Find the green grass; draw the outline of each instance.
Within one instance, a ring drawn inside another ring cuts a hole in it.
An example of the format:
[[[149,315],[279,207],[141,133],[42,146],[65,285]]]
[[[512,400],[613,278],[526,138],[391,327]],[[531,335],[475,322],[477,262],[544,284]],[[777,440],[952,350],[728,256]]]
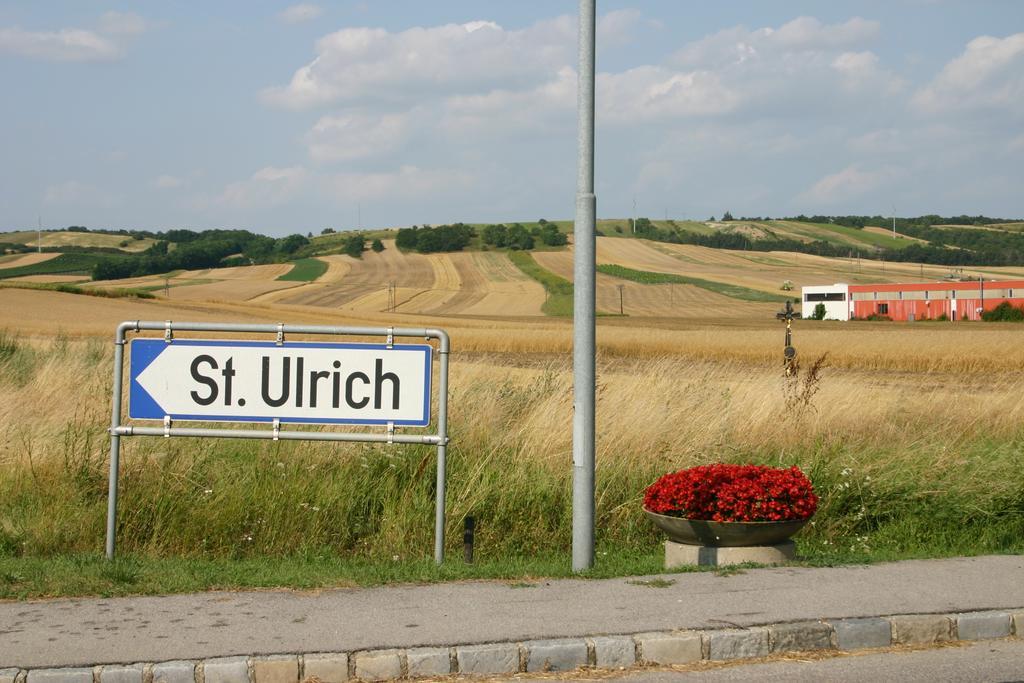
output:
[[[157,289],[162,289],[162,287],[140,288],[117,288],[107,289],[95,287],[82,287],[74,284],[64,283],[4,282],[0,282],[0,288],[54,291],[65,293],[106,298],[128,298],[151,299],[156,298],[150,292]]]
[[[42,235],[42,248],[91,247],[116,248],[122,250],[127,253],[143,251],[156,242],[151,238],[136,239],[129,235],[99,230],[91,230],[87,232],[60,230],[43,230]],[[36,230],[29,230],[4,233],[0,233],[0,242],[37,246],[39,236]]]
[[[476,454],[455,450],[450,465],[446,564],[438,568],[432,561],[432,467],[421,468],[430,455],[366,446],[360,458],[300,458],[301,447],[280,453],[277,446],[216,442],[204,452],[202,442],[173,440],[166,454],[126,457],[119,524],[119,560],[109,565],[101,556],[105,507],[105,461],[63,456],[52,466],[41,462],[20,477],[7,470],[0,479],[5,508],[0,514],[0,599],[92,595],[164,594],[205,590],[285,587],[303,589],[477,579],[504,580],[523,587],[541,578],[572,577],[568,541],[571,536],[571,471],[541,473],[514,452],[491,454],[481,471]],[[950,485],[934,491],[909,472],[893,471],[866,478],[848,464],[881,461],[886,455],[848,444],[820,445],[784,457],[803,462],[822,499],[817,515],[799,535],[800,565],[823,566],[919,558],[1024,552],[1024,500],[1020,496],[959,494]],[[599,477],[597,557],[587,578],[663,574],[661,536],[640,514],[639,494],[657,473],[643,465],[606,472]],[[1019,465],[1024,442],[1023,432],[1010,441],[958,444],[963,465],[945,478],[951,485],[976,462],[1003,461],[1007,472],[1024,484]],[[477,520],[476,564],[466,566],[461,559],[461,522],[467,493],[477,501],[472,510]],[[768,450],[731,455],[725,460],[778,464],[779,454]],[[9,362],[18,349],[5,356],[13,340],[0,333],[0,364]],[[934,457],[946,444],[923,446],[921,458]],[[667,585],[668,579],[653,579],[651,589]]]
[[[346,239],[356,233],[363,234],[368,249],[373,239],[394,240],[397,236],[397,230],[379,229],[376,230],[345,230],[316,236],[311,240],[311,244],[300,253],[308,253],[312,255],[325,255],[339,253],[344,247]]]
[[[650,219],[651,224],[658,229],[668,231],[679,230],[677,231],[708,235],[718,231],[701,222],[688,220],[662,219]],[[596,229],[605,236],[612,237],[643,238],[632,233],[632,218],[623,218],[619,219],[597,219]],[[573,231],[571,221],[567,232]]]
[[[305,258],[293,261],[293,268],[283,275],[277,278],[278,281],[295,281],[310,282],[314,281],[324,274],[328,268],[328,264],[322,260],[314,258]]]
[[[915,240],[903,238],[893,238],[892,236],[834,224],[816,224],[820,229],[833,232],[847,237],[853,240],[872,246],[893,249],[902,249],[915,242]]]
[[[880,248],[903,249],[915,241],[903,238],[894,238],[889,235],[875,233],[860,229],[834,224],[822,224],[791,221],[781,222],[774,221],[754,224],[770,229],[774,228],[813,239],[827,242],[836,246],[850,248]]]
[[[687,276],[636,270],[614,264],[599,264],[596,269],[602,273],[644,284],[691,284],[733,298],[749,301],[764,302],[786,302],[793,298],[765,292],[740,286]]]
[[[431,447],[226,440],[123,438],[117,544],[123,559],[109,566],[101,558],[105,526],[109,438],[103,428],[108,404],[101,394],[110,376],[110,344],[100,339],[40,347],[0,329],[0,392],[10,392],[59,368],[77,367],[75,382],[99,397],[70,411],[44,413],[45,427],[18,424],[4,446],[0,485],[0,598],[181,592],[217,588],[346,586],[481,578],[525,582],[570,575],[569,543],[572,533],[572,467],[558,454],[524,452],[513,435],[533,412],[566,390],[552,373],[527,384],[460,386],[452,400],[462,415],[485,400],[501,406],[484,429],[468,418],[452,420],[449,452],[446,545],[450,561],[438,569],[432,563],[436,450]],[[728,443],[699,457],[734,463],[800,464],[821,498],[817,515],[798,537],[803,563],[816,566],[913,558],[1024,552],[1024,428],[1003,430],[998,438],[986,436],[985,427],[965,423],[962,430],[928,432],[900,446],[900,453],[869,436],[807,439],[794,443],[736,447]],[[651,453],[625,452],[603,459],[597,481],[595,577],[660,573],[662,538],[641,512],[642,490],[667,469],[666,459],[655,444]],[[476,564],[467,567],[460,561],[463,518],[476,518]]]
[[[116,256],[109,254],[75,253],[62,253],[55,258],[31,265],[4,269],[0,269],[0,279],[43,274],[90,274],[94,265],[100,260],[107,258],[116,258]]]
[[[509,581],[511,587],[524,586],[520,579],[535,577],[573,577],[568,553],[484,559],[468,565],[463,562],[460,548],[452,548],[443,565],[438,566],[428,557],[393,560],[372,560],[340,556],[328,553],[298,556],[238,559],[154,557],[134,554],[120,556],[110,563],[99,552],[47,557],[0,557],[0,599],[22,599],[82,595],[106,596],[179,593],[209,590],[268,588],[314,589],[332,587],[370,586],[399,583],[418,583],[478,579]],[[611,549],[599,549],[597,566],[582,575],[586,578],[606,578],[618,576],[663,573],[663,558],[659,548],[653,546],[647,553],[622,555]]]
[[[550,316],[568,317],[573,315],[573,287],[572,283],[541,267],[528,252],[518,251],[508,251],[509,258],[524,274],[540,283],[544,288],[548,296],[542,307],[542,312]]]

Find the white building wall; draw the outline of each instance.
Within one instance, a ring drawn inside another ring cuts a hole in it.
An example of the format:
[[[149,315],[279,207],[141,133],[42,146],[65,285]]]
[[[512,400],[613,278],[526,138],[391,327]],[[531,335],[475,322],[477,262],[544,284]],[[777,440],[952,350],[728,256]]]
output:
[[[824,303],[826,311],[824,319],[846,321],[850,319],[851,302],[848,283],[838,283],[833,285],[813,286],[806,286],[801,288],[802,292],[801,300],[802,304],[801,313],[804,318],[811,318],[818,303]]]

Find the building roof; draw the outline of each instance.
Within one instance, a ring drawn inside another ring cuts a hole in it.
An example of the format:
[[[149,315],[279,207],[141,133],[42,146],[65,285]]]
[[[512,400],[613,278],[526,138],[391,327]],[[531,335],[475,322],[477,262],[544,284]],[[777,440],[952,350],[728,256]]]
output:
[[[856,285],[849,285],[849,292],[881,292],[904,291],[959,291],[980,290],[982,286],[994,289],[1021,288],[1024,293],[1024,280],[973,280],[969,281],[941,281],[921,283],[891,283]]]

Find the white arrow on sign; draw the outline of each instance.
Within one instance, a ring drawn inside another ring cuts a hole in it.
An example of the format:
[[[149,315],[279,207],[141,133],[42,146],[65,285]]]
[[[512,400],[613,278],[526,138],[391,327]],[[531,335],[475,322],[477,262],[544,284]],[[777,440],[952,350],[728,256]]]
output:
[[[134,339],[131,343],[131,387],[128,416],[137,419],[161,419],[252,422],[267,421],[318,423],[383,424],[422,426],[429,424],[431,353],[430,345],[393,345],[326,343],[289,343],[193,340]]]

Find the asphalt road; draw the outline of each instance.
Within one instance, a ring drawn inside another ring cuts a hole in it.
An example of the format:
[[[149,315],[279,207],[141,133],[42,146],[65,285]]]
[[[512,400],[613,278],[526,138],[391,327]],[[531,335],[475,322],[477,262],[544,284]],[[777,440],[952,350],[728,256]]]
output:
[[[836,656],[818,660],[787,661],[741,664],[700,671],[643,671],[604,680],[628,683],[818,683],[824,681],[859,683],[876,683],[880,681],[897,681],[901,683],[1004,683],[1024,681],[1024,639],[977,642],[915,651],[897,650]]]
[[[470,582],[337,590],[307,593],[289,591],[221,592],[155,597],[0,602],[0,667],[72,666],[255,654],[289,653],[464,644],[661,630],[745,626],[805,620],[918,613],[1024,608],[1024,556],[987,556],[834,568],[769,568],[722,576],[707,572],[671,575],[672,585],[645,585],[643,579],[557,580],[524,587],[504,582]]]

